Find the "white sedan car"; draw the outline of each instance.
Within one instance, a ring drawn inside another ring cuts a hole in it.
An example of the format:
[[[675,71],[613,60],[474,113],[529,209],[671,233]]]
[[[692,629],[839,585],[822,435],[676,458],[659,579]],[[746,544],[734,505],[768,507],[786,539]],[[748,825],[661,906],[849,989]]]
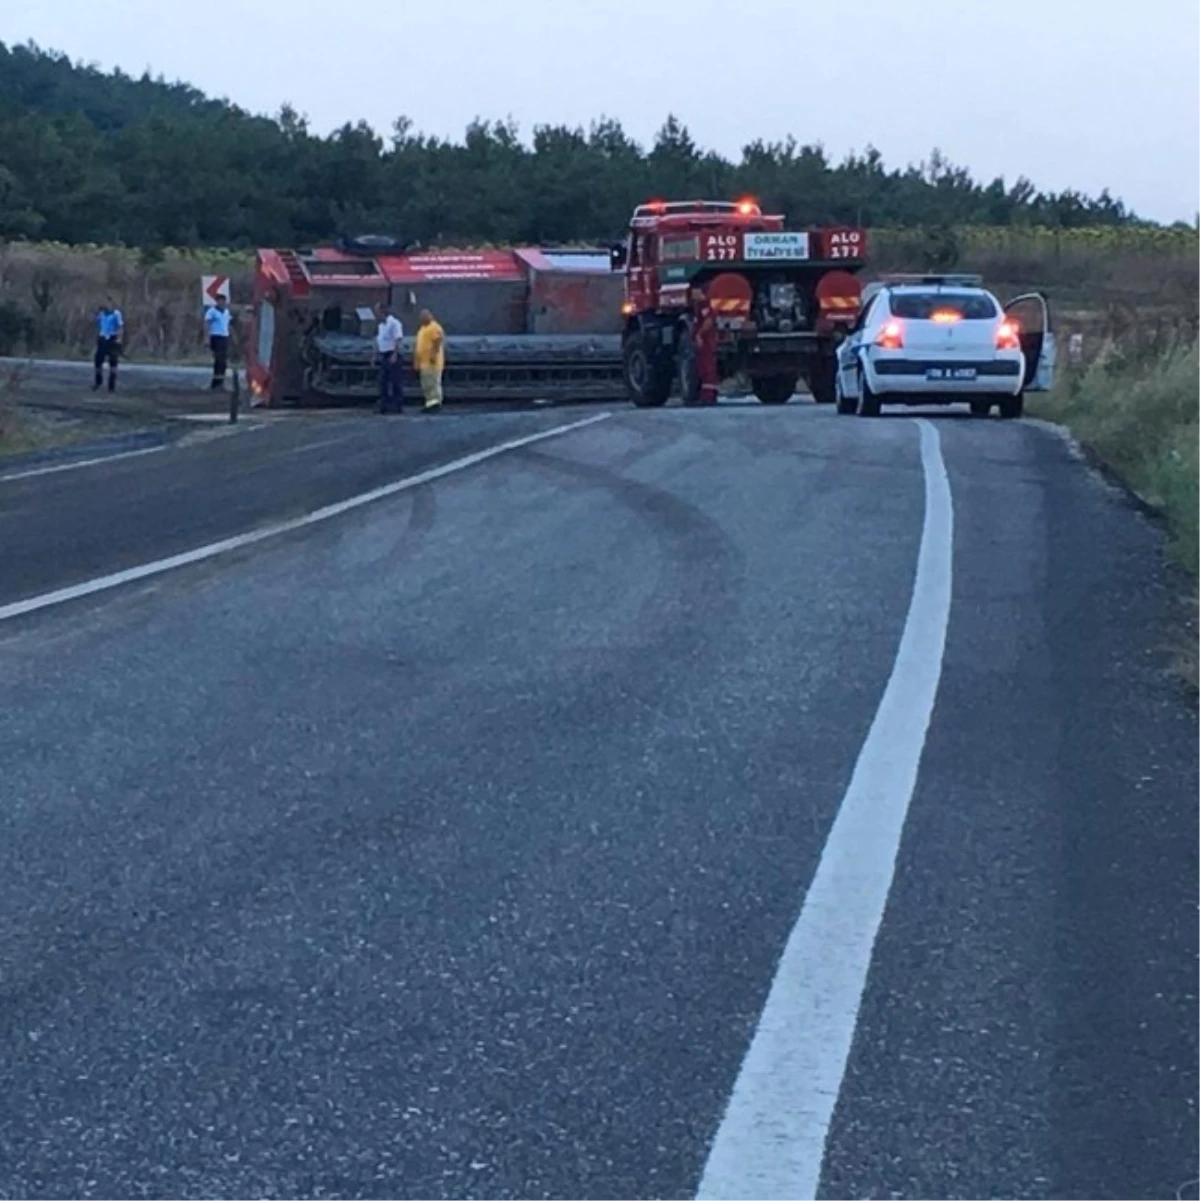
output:
[[[1053,379],[1055,347],[1046,298],[1039,293],[1024,294],[1003,307],[977,276],[927,275],[868,285],[858,322],[837,351],[837,412],[876,417],[884,404],[922,405],[967,402],[973,415],[986,416],[995,405],[1003,418],[1021,417],[1025,392],[1049,390]]]

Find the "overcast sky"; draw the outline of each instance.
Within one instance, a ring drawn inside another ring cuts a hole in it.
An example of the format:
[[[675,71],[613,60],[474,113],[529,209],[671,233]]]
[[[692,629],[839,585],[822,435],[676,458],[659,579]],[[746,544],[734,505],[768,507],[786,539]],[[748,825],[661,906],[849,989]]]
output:
[[[118,0],[0,0],[0,40],[13,44],[29,40],[101,66],[182,79],[257,112],[275,113],[288,100],[321,132],[362,117],[386,134],[396,116],[406,113],[421,131],[458,138],[471,118],[514,116],[526,136],[536,123],[585,124],[603,114],[619,118],[631,134],[647,143],[670,110],[685,122],[698,143],[734,157],[754,137],[823,142],[833,157],[874,143],[892,167],[922,160],[934,146],[981,178],[1029,176],[1042,189],[1073,187],[1095,194],[1106,186],[1141,214],[1158,220],[1193,219],[1200,204],[1200,5],[1190,0],[940,0],[825,0],[677,0],[368,0],[339,4],[324,0]]]

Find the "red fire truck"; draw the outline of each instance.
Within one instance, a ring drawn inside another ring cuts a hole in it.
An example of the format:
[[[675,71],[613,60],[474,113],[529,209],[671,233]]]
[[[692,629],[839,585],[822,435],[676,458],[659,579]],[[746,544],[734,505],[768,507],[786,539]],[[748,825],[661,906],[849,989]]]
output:
[[[864,266],[868,240],[863,229],[846,227],[788,230],[781,215],[768,215],[753,201],[650,202],[636,207],[626,242],[612,250],[612,267],[625,273],[624,323],[622,350],[626,387],[634,404],[644,407],[663,405],[677,385],[686,404],[698,397],[697,356],[704,320],[715,324],[716,368],[719,378],[744,377],[762,403],[786,404],[802,376],[818,404],[834,400],[837,347],[859,315],[861,288],[856,275]]]

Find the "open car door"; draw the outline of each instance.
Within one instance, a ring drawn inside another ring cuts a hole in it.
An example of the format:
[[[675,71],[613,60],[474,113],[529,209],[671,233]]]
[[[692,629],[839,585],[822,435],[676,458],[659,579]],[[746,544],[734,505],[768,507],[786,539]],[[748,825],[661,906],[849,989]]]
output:
[[[1014,320],[1018,326],[1020,343],[1025,359],[1024,390],[1028,392],[1048,392],[1053,385],[1056,357],[1056,337],[1051,325],[1049,303],[1042,293],[1027,293],[1017,297],[1004,306],[1006,316]]]
[[[861,341],[861,326],[851,332],[837,348],[836,355],[838,377],[837,384],[841,395],[847,398],[857,397],[858,389],[858,374],[857,357],[858,347]]]

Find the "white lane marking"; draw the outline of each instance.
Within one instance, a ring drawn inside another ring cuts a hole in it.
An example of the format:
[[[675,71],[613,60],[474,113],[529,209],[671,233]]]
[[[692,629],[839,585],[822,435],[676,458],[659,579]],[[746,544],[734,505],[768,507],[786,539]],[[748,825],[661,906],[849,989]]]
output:
[[[308,442],[286,449],[284,453],[290,455],[294,455],[302,453],[307,453],[316,449],[323,449],[336,445],[361,439],[364,430],[360,428],[344,434],[312,442]]]
[[[0,483],[20,480],[40,476],[58,473],[96,465],[110,463],[133,457],[146,455],[166,450],[166,445],[158,445],[139,449],[49,466],[0,475]]]
[[[612,413],[605,412],[578,421],[494,445],[439,466],[316,510],[302,516],[218,541],[178,554],[19,601],[0,606],[0,621],[13,618],[161,574],[322,522],[378,500],[444,477],[513,450],[589,426],[609,418]]]
[[[709,1155],[697,1195],[701,1198],[811,1199],[816,1196],[828,1131],[848,1060],[877,933],[882,920],[938,686],[951,605],[953,525],[952,496],[935,426],[918,418],[925,496],[923,529],[909,610],[893,668],[797,921],[789,937],[755,1033]]]

